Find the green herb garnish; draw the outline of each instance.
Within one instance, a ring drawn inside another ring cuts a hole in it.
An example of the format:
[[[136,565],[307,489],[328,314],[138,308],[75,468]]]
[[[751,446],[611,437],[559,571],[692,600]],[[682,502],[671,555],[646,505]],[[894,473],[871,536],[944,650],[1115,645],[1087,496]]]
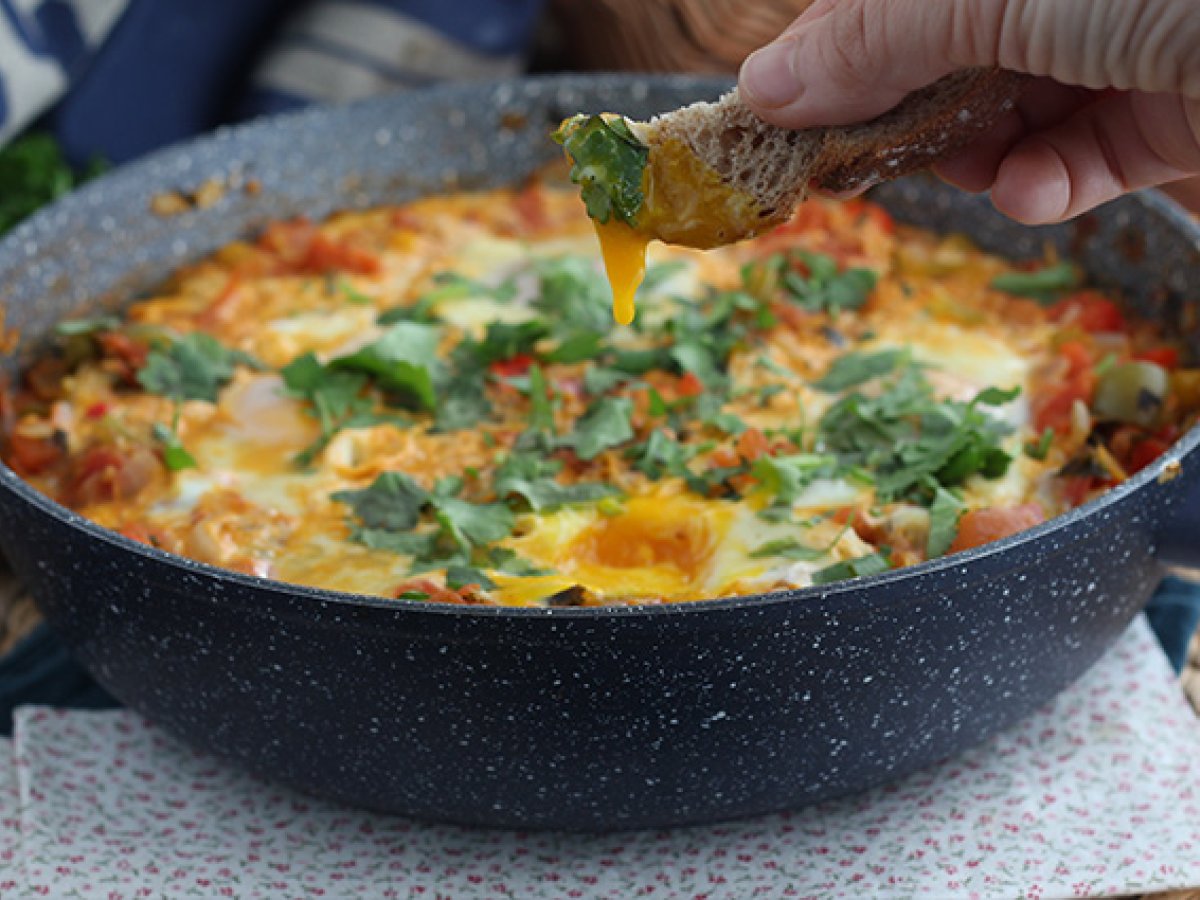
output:
[[[1014,272],[997,275],[989,285],[994,289],[1019,296],[1029,297],[1043,303],[1055,302],[1062,294],[1078,288],[1081,283],[1080,275],[1076,268],[1068,263],[1064,262],[1027,272]]]
[[[553,139],[562,145],[573,163],[570,173],[572,182],[581,186],[581,194],[590,217],[601,223],[607,223],[614,217],[634,227],[644,201],[642,182],[649,151],[633,134],[625,120],[618,117],[606,119],[598,115],[572,117],[553,134]]]

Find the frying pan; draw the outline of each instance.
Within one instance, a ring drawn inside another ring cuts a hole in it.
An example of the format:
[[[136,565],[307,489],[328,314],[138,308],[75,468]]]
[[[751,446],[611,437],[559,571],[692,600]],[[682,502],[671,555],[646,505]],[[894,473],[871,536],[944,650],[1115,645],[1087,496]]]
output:
[[[816,588],[675,605],[610,608],[501,609],[393,601],[286,585],[177,558],[101,529],[29,488],[11,470],[0,471],[0,544],[54,628],[107,691],[190,744],[311,794],[420,818],[476,825],[594,830],[700,823],[795,807],[883,783],[970,747],[1032,712],[1090,667],[1140,610],[1168,563],[1200,563],[1200,429],[1193,429],[1162,460],[1097,500],[1049,523],[983,548],[879,576]],[[64,317],[113,308],[182,265],[276,218],[407,200],[433,191],[513,183],[556,155],[546,131],[568,112],[611,109],[642,116],[720,93],[725,81],[671,77],[596,76],[520,80],[440,88],[254,123],[159,153],[101,179],[39,214],[0,243],[0,298],[19,343],[3,366],[15,373]],[[985,202],[919,177],[880,188],[874,195],[902,220],[968,234],[985,247],[1012,256],[1041,256],[1047,241],[1081,262],[1098,282],[1123,290],[1134,308],[1200,350],[1200,228],[1154,193],[1126,198],[1072,225],[1032,231],[1001,219]],[[164,219],[149,212],[156,193],[193,188],[215,177],[227,188],[219,203]]]

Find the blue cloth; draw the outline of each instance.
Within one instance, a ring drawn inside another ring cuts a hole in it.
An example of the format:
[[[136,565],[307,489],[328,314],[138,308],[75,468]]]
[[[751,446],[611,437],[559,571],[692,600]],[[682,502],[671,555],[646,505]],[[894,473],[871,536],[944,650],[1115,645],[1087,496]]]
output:
[[[116,164],[229,121],[315,102],[342,102],[448,79],[500,77],[522,71],[544,0],[111,0],[0,0],[0,144],[42,115],[74,164],[101,155]]]
[[[4,657],[0,658],[0,734],[12,735],[12,710],[22,704],[40,704],[76,708],[108,708],[120,705],[98,685],[60,643],[48,626],[42,624]],[[1189,641],[1200,625],[1200,584],[1173,577],[1167,577],[1145,610],[1150,623],[1177,673],[1181,671],[1186,661]]]

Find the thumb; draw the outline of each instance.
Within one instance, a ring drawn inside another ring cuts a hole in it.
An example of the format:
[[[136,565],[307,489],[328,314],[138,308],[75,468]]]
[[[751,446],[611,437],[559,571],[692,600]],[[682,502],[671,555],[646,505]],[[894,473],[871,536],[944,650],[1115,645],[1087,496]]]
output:
[[[1196,15],[1195,0],[819,0],[775,41],[747,58],[740,73],[740,93],[749,107],[768,122],[792,128],[850,124],[875,117],[898,103],[906,94],[960,68],[995,65],[1025,73],[1050,76],[1063,83],[1097,89],[1109,87],[1200,96],[1200,59],[1194,49],[1200,42],[1200,16]]]

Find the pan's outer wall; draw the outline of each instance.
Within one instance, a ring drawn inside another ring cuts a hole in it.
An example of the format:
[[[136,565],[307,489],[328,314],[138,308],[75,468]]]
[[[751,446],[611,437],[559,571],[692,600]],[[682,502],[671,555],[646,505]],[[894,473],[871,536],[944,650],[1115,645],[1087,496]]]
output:
[[[111,693],[189,743],[314,794],[427,819],[471,824],[598,830],[704,822],[788,808],[876,785],[969,747],[1037,708],[1093,663],[1141,607],[1161,570],[1150,551],[1167,516],[1199,488],[1194,433],[1153,471],[1066,519],[957,560],[850,586],[763,599],[613,610],[479,610],[388,603],[287,587],[176,560],[103,532],[29,490],[8,470],[0,471],[0,541],[58,632]],[[0,246],[0,281],[26,356],[57,319],[82,310],[100,293],[147,286],[177,266],[277,216],[406,198],[449,182],[500,183],[526,173],[555,152],[541,138],[547,124],[576,108],[651,111],[719,92],[720,82],[612,77],[513,83],[398,97],[340,110],[314,112],[225,134],[123,170],[36,218]],[[1158,293],[1146,285],[1196,273],[1195,239],[1155,203],[1127,202],[1076,248],[1102,272],[1121,227],[1149,235],[1152,265],[1109,268],[1173,328],[1187,323],[1182,284]],[[1000,250],[1040,253],[1042,236],[1067,245],[1080,235],[1065,228],[1036,235],[1001,223],[981,205],[919,180],[886,189],[884,199],[900,214],[967,231]],[[261,180],[261,194],[231,191],[218,206],[161,222],[145,215],[150,196],[163,189],[193,187],[214,174]],[[1152,477],[1182,459],[1181,476],[1164,485]]]

